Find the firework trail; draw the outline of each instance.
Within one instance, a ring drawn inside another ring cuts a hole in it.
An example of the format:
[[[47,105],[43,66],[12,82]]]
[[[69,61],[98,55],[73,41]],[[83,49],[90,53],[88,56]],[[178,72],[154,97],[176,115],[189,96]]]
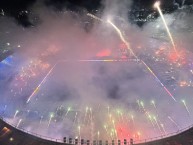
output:
[[[78,131],[79,137],[81,140],[81,135],[80,131],[81,127],[79,125],[78,127]]]
[[[51,112],[48,124],[48,128],[50,126],[52,118],[54,117],[54,114],[52,113]]]
[[[87,16],[88,16],[97,20],[101,22],[105,22],[105,21],[98,17],[92,14],[88,13],[87,12]]]
[[[16,126],[16,128],[18,128],[22,121],[22,120],[21,118]]]
[[[122,33],[118,27],[109,20],[106,21],[116,30],[124,44],[125,44],[132,55],[133,55],[137,60],[138,58],[130,47],[130,44],[127,42],[122,34]]]
[[[164,124],[161,123],[160,125],[165,135],[167,134],[167,133],[165,129]]]
[[[168,27],[162,12],[160,7],[160,3],[158,0],[154,5],[155,9],[156,7],[161,17],[167,32],[173,46],[174,51],[177,53],[177,52],[173,38]]]
[[[190,117],[190,112],[186,104],[185,100],[182,100],[183,105],[184,105],[187,112]]]
[[[135,116],[131,115],[132,122],[135,129],[135,122],[134,117]]]
[[[14,115],[14,119],[16,117],[19,112],[19,110],[16,110],[15,114]]]
[[[149,121],[150,119],[151,124],[155,130],[155,126],[151,115],[149,113],[148,116]]]
[[[37,93],[42,85],[46,80],[47,78],[51,73],[55,67],[58,63],[58,61],[50,70],[46,75],[44,78],[33,92],[29,97],[26,102],[26,103],[30,103],[29,102],[33,96]]]
[[[100,135],[100,132],[98,130],[97,134],[97,138],[99,142]]]
[[[86,119],[88,111],[89,108],[87,106],[85,109],[84,122],[85,124],[86,120]]]
[[[75,125],[75,123],[77,119],[78,112],[76,112],[74,119],[73,125],[74,123]]]
[[[169,116],[168,115],[168,119],[178,128],[179,131],[180,128],[178,124]]]
[[[141,61],[144,65],[149,71],[156,79],[164,89],[171,98],[172,96],[172,98],[175,102],[176,100],[172,94],[171,93],[160,80],[151,69],[145,62],[141,60]]]
[[[153,101],[152,99],[151,103],[155,109],[157,109],[154,99]]]
[[[42,122],[43,116],[42,117],[41,115],[39,124],[43,123]]]
[[[156,123],[158,130],[159,128],[160,133],[162,133],[162,131],[157,120],[156,116],[153,116],[153,120],[155,121],[155,125]]]
[[[131,49],[129,44],[125,39],[119,28],[115,25],[109,20],[108,19],[108,23],[112,25],[115,30],[116,30],[119,35],[121,39],[125,44],[130,51],[136,59],[141,61],[142,63],[156,79],[161,85],[167,93],[168,95],[169,93],[169,97],[170,95],[175,102],[176,100],[169,90],[167,89],[155,74],[151,68],[142,60],[139,59],[135,54],[132,49]]]
[[[65,115],[66,117],[68,114],[70,110],[71,112],[71,108],[69,106]]]

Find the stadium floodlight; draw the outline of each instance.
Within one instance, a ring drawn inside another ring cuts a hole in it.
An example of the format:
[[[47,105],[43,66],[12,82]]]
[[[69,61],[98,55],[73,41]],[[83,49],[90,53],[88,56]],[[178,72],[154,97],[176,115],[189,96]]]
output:
[[[105,145],[108,145],[108,141],[107,142],[106,140]]]
[[[72,144],[72,138],[69,138],[69,144]]]
[[[133,145],[133,139],[130,139],[130,145]]]
[[[96,145],[96,140],[94,140],[93,143],[93,145]]]
[[[67,138],[65,136],[63,139],[64,144],[65,143],[67,143]]]
[[[121,145],[121,141],[119,139],[118,141],[118,145]]]
[[[127,143],[127,140],[125,138],[124,140],[124,145],[128,144]]]
[[[81,139],[81,145],[85,144],[84,143],[84,139]]]
[[[87,140],[87,145],[90,145],[90,140]]]
[[[100,140],[99,143],[99,145],[102,145],[102,140]]]
[[[78,139],[75,139],[75,145],[78,145]]]
[[[113,139],[112,141],[112,145],[115,145],[115,143]]]

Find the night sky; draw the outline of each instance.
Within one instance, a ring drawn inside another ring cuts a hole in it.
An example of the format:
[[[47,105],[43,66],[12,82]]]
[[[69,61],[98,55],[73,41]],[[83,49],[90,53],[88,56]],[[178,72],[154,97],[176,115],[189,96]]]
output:
[[[24,11],[29,11],[31,6],[36,2],[38,1],[34,0],[8,0],[1,0],[0,3],[0,8],[4,11],[6,15],[13,17],[17,20],[17,22],[25,27],[27,27],[33,25],[35,25],[28,21],[28,14],[23,12]],[[53,7],[54,10],[58,10],[59,11],[65,8],[69,10],[76,11],[81,11],[82,9],[86,9],[87,11],[95,13],[95,10],[103,10],[103,6],[101,4],[102,0],[69,0],[46,0],[42,1],[45,5],[49,7]],[[162,8],[167,9],[167,13],[173,12],[175,10],[183,5],[191,5],[193,2],[192,0],[161,0],[162,2]],[[154,0],[134,0],[132,6],[129,8],[133,11],[139,11],[143,9],[145,9],[150,12],[147,12],[142,16],[145,17],[152,12],[152,4],[156,1]],[[129,18],[129,13],[128,16]]]

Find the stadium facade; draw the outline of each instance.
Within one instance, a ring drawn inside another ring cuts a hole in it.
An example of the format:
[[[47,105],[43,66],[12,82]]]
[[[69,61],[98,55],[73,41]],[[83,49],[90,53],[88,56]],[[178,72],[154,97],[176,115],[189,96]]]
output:
[[[110,142],[100,141],[91,142],[87,140],[84,140],[76,142],[76,141],[77,140],[64,138],[64,141],[50,138],[45,139],[45,138],[46,137],[33,134],[33,135],[28,132],[17,128],[7,123],[1,117],[0,122],[0,145],[62,145],[67,144],[65,145],[74,144],[84,144],[88,145],[93,144],[98,144],[102,145],[105,144],[114,145],[118,144],[132,145],[130,144],[137,145],[193,145],[193,127],[191,127],[184,131],[172,136],[156,140],[142,143],[132,143],[129,138],[126,142],[122,141],[118,142],[114,141]],[[70,144],[69,142],[70,140]]]

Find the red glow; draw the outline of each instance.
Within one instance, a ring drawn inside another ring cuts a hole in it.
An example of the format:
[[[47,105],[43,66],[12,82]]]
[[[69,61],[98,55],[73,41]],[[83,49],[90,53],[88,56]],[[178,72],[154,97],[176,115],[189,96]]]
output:
[[[181,51],[177,52],[178,53],[174,52],[171,52],[168,56],[169,61],[174,62],[172,63],[177,63],[177,62],[181,64],[185,64],[186,63],[185,58],[185,52]]]
[[[158,48],[160,49],[155,52],[157,54],[155,55],[160,55],[164,53],[165,49],[165,47],[160,47],[162,48]]]
[[[179,59],[179,55],[176,53],[170,53],[172,54],[168,54],[170,55],[168,56],[170,61],[175,62]]]
[[[127,59],[128,57],[124,55],[123,56],[122,54],[121,59]]]
[[[99,52],[98,52],[96,56],[99,57],[106,57],[111,55],[111,51],[108,49],[104,49],[106,50],[103,50]]]
[[[129,129],[126,125],[122,124],[117,124],[116,127],[118,139],[122,140],[131,138],[131,133],[130,135]]]
[[[127,45],[126,47],[125,43],[121,43],[120,46],[120,48],[124,50],[125,49],[127,49]]]

